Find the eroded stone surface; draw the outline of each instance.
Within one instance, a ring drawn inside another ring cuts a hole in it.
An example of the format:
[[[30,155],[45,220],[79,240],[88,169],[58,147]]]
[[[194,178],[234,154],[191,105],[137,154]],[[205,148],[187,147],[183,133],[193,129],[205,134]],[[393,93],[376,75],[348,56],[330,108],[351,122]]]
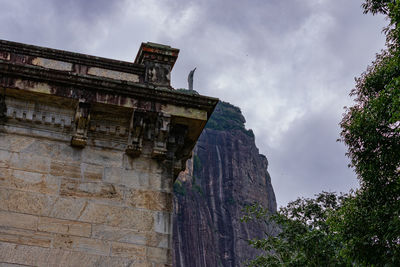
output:
[[[0,86],[2,90],[0,114],[0,266],[138,266],[148,267],[171,266],[172,226],[172,184],[182,167],[215,105],[217,100],[201,96],[191,96],[175,93],[170,84],[170,73],[179,51],[170,47],[150,43],[142,45],[135,63],[122,62],[0,40]]]
[[[59,234],[70,235],[86,237],[90,237],[92,233],[92,228],[91,224],[87,223],[80,222],[67,220],[58,219],[49,217],[39,217],[37,224],[37,230],[44,232],[57,233]]]

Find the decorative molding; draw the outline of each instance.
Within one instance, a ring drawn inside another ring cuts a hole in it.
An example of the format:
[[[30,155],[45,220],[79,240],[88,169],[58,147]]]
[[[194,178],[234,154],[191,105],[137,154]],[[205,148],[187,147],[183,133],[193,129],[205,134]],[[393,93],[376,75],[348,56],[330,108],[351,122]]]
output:
[[[138,112],[134,110],[133,110],[130,122],[129,130],[128,135],[128,143],[126,149],[126,153],[129,155],[133,157],[138,157],[142,153],[143,141],[143,137],[146,126],[145,122],[144,113]]]
[[[171,116],[161,113],[145,113],[137,110],[132,112],[128,136],[128,142],[125,152],[132,157],[138,157],[142,154],[144,141],[152,143],[151,157],[160,160],[167,159],[173,161],[173,169],[174,177],[176,178],[180,172],[184,170],[186,166],[186,162],[191,156],[193,147],[187,145],[188,126],[181,124],[172,124],[171,120]]]
[[[173,153],[173,168],[174,176],[177,177],[181,171],[185,170],[186,162],[191,156],[192,151],[193,147],[184,144],[187,144],[186,139],[188,132],[188,126],[180,124],[176,124],[172,126],[171,133],[169,139],[169,148]]]
[[[0,40],[0,59],[12,60],[12,54],[19,55],[19,56],[24,55],[25,61],[29,64],[33,59],[37,57],[67,62],[73,64],[75,68],[71,71],[77,71],[79,66],[96,67],[118,71],[136,74],[142,77],[144,76],[145,68],[143,65],[122,61],[105,58],[72,52],[49,48],[2,40]]]
[[[90,118],[90,103],[83,102],[79,102],[76,109],[74,125],[74,132],[73,136],[71,140],[71,145],[76,147],[80,147],[82,148],[86,146],[87,142],[87,135],[89,126]]]
[[[216,98],[181,93],[174,90],[169,90],[157,88],[150,84],[134,83],[102,78],[95,76],[82,75],[76,74],[72,75],[67,73],[33,66],[19,65],[9,63],[0,60],[0,74],[9,77],[7,84],[3,81],[0,86],[7,86],[7,88],[15,88],[24,90],[24,88],[19,88],[16,84],[17,81],[24,80],[29,81],[29,84],[39,83],[48,83],[52,95],[78,100],[79,91],[84,91],[89,94],[94,95],[105,95],[110,94],[125,97],[123,98],[139,99],[147,101],[154,101],[160,103],[167,103],[171,105],[200,109],[206,111],[209,117],[218,101]],[[91,101],[95,102],[96,98]]]
[[[12,121],[23,123],[31,123],[33,128],[43,128],[43,126],[53,127],[51,128],[69,129],[71,128],[73,119],[72,114],[69,110],[59,107],[51,107],[46,105],[42,103],[33,102],[29,101],[23,101],[8,97],[3,105],[7,105],[6,114],[6,118]]]
[[[55,138],[68,142],[73,146],[82,148],[88,145],[116,149],[134,157],[150,157],[173,168],[175,178],[185,167],[185,162],[190,156],[196,141],[219,99],[196,95],[192,95],[174,91],[170,84],[170,75],[179,53],[178,49],[163,45],[143,42],[134,63],[122,62],[52,49],[4,41],[0,40],[0,78],[0,115],[0,121],[7,119],[4,129],[47,138]]]
[[[154,131],[154,143],[152,153],[152,157],[157,158],[164,158],[167,154],[167,148],[170,130],[171,116],[169,115],[160,113],[157,117],[155,126]]]

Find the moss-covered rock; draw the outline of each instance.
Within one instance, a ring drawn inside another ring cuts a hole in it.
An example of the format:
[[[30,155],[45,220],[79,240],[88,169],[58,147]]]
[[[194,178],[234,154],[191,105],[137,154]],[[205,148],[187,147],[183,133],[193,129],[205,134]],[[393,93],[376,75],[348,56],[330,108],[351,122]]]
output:
[[[239,130],[249,136],[254,137],[254,134],[252,130],[246,130],[245,125],[246,120],[242,114],[240,108],[226,102],[220,101],[217,105],[205,128],[224,131],[225,130],[231,131],[232,130]]]

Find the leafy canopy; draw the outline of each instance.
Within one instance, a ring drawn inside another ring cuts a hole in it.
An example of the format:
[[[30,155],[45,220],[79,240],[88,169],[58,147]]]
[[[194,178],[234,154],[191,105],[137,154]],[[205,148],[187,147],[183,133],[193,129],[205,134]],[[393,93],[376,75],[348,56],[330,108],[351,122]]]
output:
[[[342,249],[342,243],[338,234],[332,230],[329,220],[331,216],[341,205],[346,198],[343,196],[338,197],[335,193],[325,192],[321,192],[315,199],[301,198],[289,203],[286,207],[281,207],[279,211],[275,214],[269,214],[267,210],[256,204],[246,207],[242,221],[256,220],[263,220],[265,223],[279,225],[278,235],[267,234],[266,238],[250,240],[250,244],[254,247],[266,252],[246,264],[249,266],[347,266],[350,262],[340,254]]]
[[[389,25],[385,29],[387,40],[387,49],[377,56],[375,61],[356,81],[356,86],[350,94],[355,97],[355,104],[346,110],[341,123],[341,140],[345,142],[348,148],[348,155],[357,174],[360,184],[360,189],[356,191],[354,198],[338,212],[336,229],[346,238],[346,246],[345,253],[359,263],[369,265],[400,264],[400,117],[400,37],[399,33],[400,11],[399,1],[379,1],[367,0],[363,6],[365,13],[384,13],[389,20]]]

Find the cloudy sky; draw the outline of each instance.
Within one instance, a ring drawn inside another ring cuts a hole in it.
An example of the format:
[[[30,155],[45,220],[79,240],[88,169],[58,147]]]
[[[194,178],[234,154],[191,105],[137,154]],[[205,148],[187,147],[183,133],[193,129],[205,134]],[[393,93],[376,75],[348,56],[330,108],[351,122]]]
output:
[[[343,106],[351,105],[352,101],[348,94],[354,86],[354,77],[359,76],[373,59],[375,54],[384,48],[384,37],[381,31],[386,22],[382,16],[363,15],[360,7],[362,0],[197,0],[33,0],[0,0],[0,39],[10,40],[128,61],[133,61],[141,42],[151,41],[170,45],[181,50],[179,58],[172,74],[173,87],[178,88],[187,87],[187,73],[196,66],[194,88],[202,94],[217,97],[240,107],[247,120],[246,126],[254,130],[259,151],[268,157],[273,184],[279,206],[300,196],[310,197],[323,190],[345,192],[357,186],[357,179],[352,170],[347,168],[348,160],[344,155],[346,150],[343,144],[335,142],[340,133],[339,124],[343,111]]]

